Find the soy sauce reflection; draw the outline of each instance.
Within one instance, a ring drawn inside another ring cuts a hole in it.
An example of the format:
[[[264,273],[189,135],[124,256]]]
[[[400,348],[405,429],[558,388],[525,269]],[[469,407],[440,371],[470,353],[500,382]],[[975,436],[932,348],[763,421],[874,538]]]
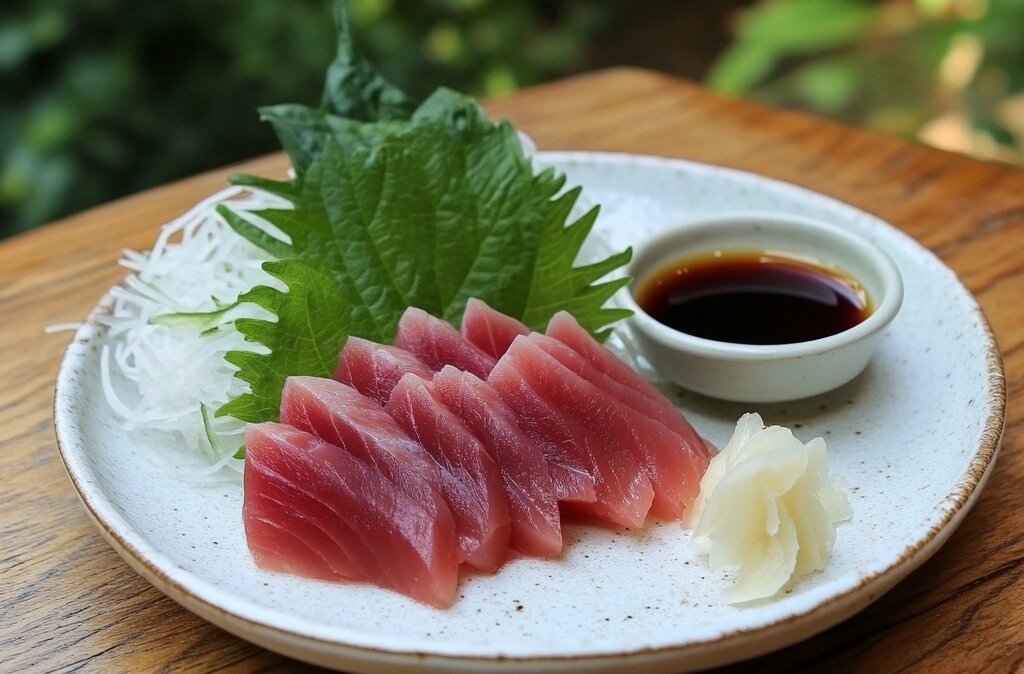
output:
[[[870,302],[864,290],[856,280],[812,261],[773,251],[755,250],[711,251],[701,256],[685,258],[665,266],[640,281],[634,294],[640,307],[659,322],[679,331],[698,337],[723,342],[760,345],[798,343],[827,337],[849,329],[866,319],[871,313]]]

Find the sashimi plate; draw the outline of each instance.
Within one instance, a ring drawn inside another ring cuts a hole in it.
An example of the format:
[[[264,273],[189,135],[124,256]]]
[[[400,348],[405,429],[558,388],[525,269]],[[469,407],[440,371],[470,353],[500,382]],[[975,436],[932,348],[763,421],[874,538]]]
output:
[[[175,456],[167,440],[130,434],[108,408],[101,390],[99,354],[104,332],[94,318],[110,304],[107,296],[73,338],[58,377],[54,412],[58,441],[67,470],[87,509],[106,539],[135,570],[181,605],[242,638],[305,661],[354,672],[614,672],[626,669],[655,673],[699,669],[747,658],[799,641],[842,621],[870,604],[930,557],[950,536],[976,500],[994,464],[1003,425],[1005,390],[999,351],[977,302],[943,263],[906,235],[865,212],[795,186],[747,173],[680,160],[617,154],[561,152],[537,154],[536,161],[563,171],[603,208],[596,229],[613,248],[628,246],[689,219],[729,211],[771,211],[829,220],[874,241],[893,257],[905,280],[905,303],[865,373],[833,393],[794,403],[756,406],[767,423],[790,426],[803,441],[821,435],[828,442],[831,472],[848,487],[854,517],[840,526],[830,565],[773,599],[740,606],[727,605],[722,595],[733,579],[688,549],[689,534],[676,522],[654,524],[637,533],[568,524],[564,555],[557,561],[522,559],[509,562],[498,574],[463,577],[455,606],[443,612],[369,585],[323,583],[258,570],[248,552],[241,523],[242,490],[237,480],[202,484],[184,481],[148,458],[150,451]],[[748,407],[669,390],[699,432],[721,446],[737,419]]]

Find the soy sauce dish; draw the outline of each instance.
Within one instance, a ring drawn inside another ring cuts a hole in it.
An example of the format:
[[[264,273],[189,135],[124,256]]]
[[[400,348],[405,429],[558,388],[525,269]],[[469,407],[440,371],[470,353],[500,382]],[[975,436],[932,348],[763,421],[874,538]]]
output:
[[[737,213],[692,221],[642,243],[628,271],[633,279],[623,301],[634,313],[631,322],[639,346],[654,367],[673,382],[707,396],[737,402],[780,402],[821,394],[850,381],[866,367],[884,331],[897,314],[903,300],[903,282],[893,261],[876,245],[833,224],[800,217],[760,213]]]

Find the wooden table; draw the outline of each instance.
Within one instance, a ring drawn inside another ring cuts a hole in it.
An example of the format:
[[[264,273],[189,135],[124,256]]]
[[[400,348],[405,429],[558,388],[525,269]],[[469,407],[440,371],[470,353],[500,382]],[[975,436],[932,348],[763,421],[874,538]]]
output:
[[[980,299],[1004,354],[1010,398],[1002,455],[986,490],[961,528],[932,560],[862,614],[802,644],[731,669],[736,671],[817,670],[836,672],[956,671],[1015,672],[1024,667],[1024,410],[1019,398],[1024,382],[1024,172],[957,156],[811,117],[718,97],[694,85],[643,71],[618,68],[537,87],[488,104],[491,113],[507,117],[533,137],[541,149],[601,149],[668,155],[741,168],[797,183],[871,211],[910,233],[942,257]],[[133,196],[0,243],[0,524],[0,671],[292,671],[298,664],[235,638],[183,610],[136,575],[99,536],[81,506],[58,457],[51,421],[53,382],[69,334],[43,335],[44,325],[81,320],[104,290],[122,276],[115,262],[123,248],[148,248],[161,224],[224,185],[224,176],[236,170],[277,175],[286,167],[282,156],[271,156]]]

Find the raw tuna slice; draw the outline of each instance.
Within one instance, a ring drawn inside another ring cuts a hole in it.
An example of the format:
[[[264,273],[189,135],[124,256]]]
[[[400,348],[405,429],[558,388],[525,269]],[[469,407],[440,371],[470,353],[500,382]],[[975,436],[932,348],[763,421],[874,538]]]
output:
[[[469,342],[456,330],[446,322],[414,307],[409,307],[399,321],[395,342],[397,346],[415,355],[426,367],[435,372],[447,365],[452,365],[461,370],[468,371],[483,379],[494,366],[495,359]]]
[[[643,412],[658,419],[683,438],[688,449],[697,457],[704,457],[705,462],[710,459],[709,451],[706,443],[696,432],[678,409],[656,388],[600,344],[567,312],[562,311],[555,314],[547,326],[546,334],[568,345],[609,378],[635,391],[645,400]],[[639,399],[632,398],[631,406],[642,404]]]
[[[433,390],[446,407],[468,427],[497,463],[511,518],[510,546],[527,555],[543,557],[556,557],[561,553],[562,542],[558,504],[544,456],[519,426],[511,409],[506,406],[491,387],[470,373],[447,366],[433,377]]]
[[[564,503],[594,503],[597,498],[594,479],[595,469],[574,451],[576,433],[572,423],[567,420],[563,412],[535,394],[532,388],[510,367],[503,368],[501,359],[486,381],[512,410],[521,428],[532,442],[539,448],[547,463],[556,499]]]
[[[492,308],[480,299],[470,298],[467,302],[461,325],[462,335],[470,342],[495,359],[499,359],[508,349],[516,336],[530,334],[530,329],[519,321]]]
[[[658,410],[652,409],[653,403],[632,389],[612,379],[598,370],[578,353],[560,341],[542,334],[534,333],[525,338],[568,369],[608,396],[615,405],[615,413],[628,419],[628,426],[636,436],[642,462],[655,490],[652,513],[666,519],[677,519],[697,495],[701,478],[708,465],[703,443],[698,444],[701,450],[698,454],[691,450],[687,441],[658,420]]]
[[[427,379],[432,376],[432,371],[411,353],[395,346],[384,345],[356,337],[349,337],[339,356],[338,366],[334,375],[335,380],[347,384],[381,405],[385,405],[393,388],[404,373],[411,372]]]
[[[360,580],[349,570],[339,571],[333,568],[318,550],[328,549],[308,540],[310,536],[325,539],[342,560],[342,567],[348,562],[347,555],[321,530],[313,525],[293,528],[290,523],[286,525],[279,523],[286,521],[289,515],[275,514],[273,510],[278,503],[271,502],[262,507],[253,506],[253,513],[245,518],[244,525],[251,553],[258,566],[270,570],[315,579],[331,581],[342,579]],[[260,484],[253,489],[261,490],[266,487]]]
[[[329,534],[337,517],[328,504],[315,503],[304,509],[294,498],[295,486],[291,479],[269,479],[266,474],[247,468],[244,475],[245,486],[243,512],[247,513],[244,522],[250,548],[259,565],[271,569],[324,580],[335,580],[339,578],[360,579],[364,576],[343,545]]]
[[[508,550],[511,522],[497,465],[474,434],[437,399],[429,383],[409,373],[396,386],[386,407],[389,414],[432,455],[440,470],[441,482],[447,502],[455,521],[461,559],[482,571],[496,571],[504,561]]]
[[[454,546],[434,517],[372,468],[340,448],[310,434],[282,424],[268,423],[247,426],[243,518],[248,544],[257,563],[265,568],[329,579],[360,578],[397,591],[439,608],[449,607],[455,599],[458,566]]]
[[[431,457],[421,445],[409,437],[381,406],[346,385],[330,379],[311,377],[288,377],[282,393],[281,421],[343,448],[358,459],[380,471],[382,475],[435,517],[441,529],[447,529],[454,546],[456,538],[454,523],[444,498],[439,473]]]
[[[635,420],[622,415],[621,406],[606,394],[573,373],[544,352],[526,337],[520,336],[513,343],[491,373],[488,381],[517,414],[520,422],[529,433],[549,435],[549,442],[540,445],[549,462],[589,474],[594,485],[597,500],[585,509],[611,523],[628,527],[642,526],[651,507],[654,491],[639,455],[638,438],[629,424]],[[552,414],[530,420],[539,399],[547,403]],[[633,413],[634,417],[648,421],[644,416]]]

